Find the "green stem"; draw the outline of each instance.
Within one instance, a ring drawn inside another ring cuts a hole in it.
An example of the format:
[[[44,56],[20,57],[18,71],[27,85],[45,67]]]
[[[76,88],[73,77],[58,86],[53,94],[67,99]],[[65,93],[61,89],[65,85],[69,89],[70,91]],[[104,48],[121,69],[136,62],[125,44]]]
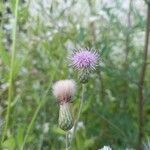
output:
[[[24,146],[29,135],[30,131],[32,128],[33,124],[40,109],[44,103],[43,102],[39,104],[35,112],[29,125],[27,129],[27,131],[23,142],[21,150],[25,149],[24,148]]]
[[[27,139],[31,130],[33,125],[38,113],[43,105],[44,105],[46,101],[45,98],[46,98],[46,97],[51,86],[51,81],[43,97],[43,100],[45,100],[45,101],[40,100],[42,101],[40,103],[37,108],[38,109],[36,109],[31,121],[27,129],[27,131],[25,135],[21,150],[23,150]]]
[[[16,34],[17,24],[18,12],[18,8],[19,0],[16,0],[15,7],[15,14],[14,25],[12,35],[12,41],[13,39],[12,46],[12,52],[10,66],[9,81],[8,80],[9,85],[8,94],[8,103],[6,115],[5,120],[5,124],[1,140],[1,144],[2,144],[5,138],[9,122],[10,112],[12,98],[13,88],[13,80],[14,64],[15,60],[16,46]]]
[[[67,148],[69,147],[68,144],[68,131],[66,131],[66,142],[65,140],[66,144],[65,142],[66,146],[66,150],[70,150]]]
[[[85,88],[85,84],[82,84],[82,89],[81,96],[81,100],[79,109],[76,121],[75,122],[73,132],[72,139],[72,141],[75,136],[77,125],[79,121],[83,107],[84,99]]]
[[[49,85],[43,96],[44,97],[39,100],[41,100],[40,103],[36,109],[30,123],[27,129],[27,131],[25,135],[21,149],[22,150],[23,150],[27,139],[31,130],[34,123],[39,112],[42,107],[42,105],[43,107],[46,102],[46,100],[45,100],[50,88],[54,77],[56,73],[56,71],[53,75]],[[57,67],[59,68],[60,63],[61,65],[62,60],[62,58],[59,62]]]
[[[42,134],[40,138],[39,139],[39,143],[38,150],[41,150],[42,148],[43,143],[44,139],[44,135],[45,135],[44,131],[42,129]],[[43,119],[42,125],[44,126],[44,124],[46,120],[46,114],[45,116],[44,114]],[[45,115],[46,113],[46,106],[44,104],[43,108],[44,106],[43,110],[44,109],[43,111]]]

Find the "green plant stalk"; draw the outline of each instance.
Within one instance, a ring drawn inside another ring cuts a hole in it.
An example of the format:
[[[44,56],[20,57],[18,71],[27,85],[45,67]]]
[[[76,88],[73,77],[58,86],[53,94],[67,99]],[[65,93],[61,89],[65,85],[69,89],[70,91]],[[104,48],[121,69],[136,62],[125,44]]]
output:
[[[31,130],[33,125],[38,113],[43,105],[44,105],[46,101],[43,101],[41,100],[40,104],[38,105],[37,109],[36,109],[34,114],[28,127],[24,138],[21,150],[23,150],[27,139]],[[51,81],[43,97],[43,100],[45,100],[46,97],[51,86]]]
[[[9,82],[8,97],[8,104],[6,114],[5,120],[5,124],[4,129],[2,134],[1,143],[2,144],[5,138],[9,122],[10,112],[12,98],[13,88],[13,80],[14,64],[15,60],[16,46],[16,34],[17,24],[18,14],[18,10],[19,0],[16,0],[15,7],[15,14],[14,25],[12,35],[12,52],[10,66],[10,70],[9,79],[8,84]]]
[[[33,125],[37,115],[40,109],[44,103],[43,102],[39,104],[35,112],[29,125],[27,129],[27,131],[23,142],[21,150],[25,149],[24,148],[24,146],[29,135],[31,129]]]
[[[39,112],[42,107],[42,105],[43,107],[46,102],[46,100],[45,99],[48,93],[52,83],[53,79],[54,75],[55,77],[56,71],[53,75],[49,85],[44,94],[42,99],[40,103],[36,109],[34,113],[30,123],[29,124],[29,125],[27,129],[27,131],[25,135],[21,149],[22,150],[23,150],[27,139],[31,130],[34,123]],[[61,63],[62,59],[61,59],[58,64],[58,69],[59,67],[59,66]]]
[[[84,99],[85,88],[85,84],[82,84],[82,89],[81,96],[81,100],[79,109],[76,121],[75,122],[73,131],[72,140],[74,139],[76,131],[77,125],[79,121],[83,107]]]
[[[150,26],[150,1],[148,1],[147,4],[147,22],[145,34],[145,42],[143,56],[143,62],[140,74],[140,76],[138,88],[138,96],[139,102],[138,106],[139,120],[139,128],[138,139],[137,150],[141,150],[143,149],[143,145],[141,144],[143,144],[144,134],[144,124],[145,120],[144,109],[145,98],[144,93],[144,85],[147,68],[148,51],[149,45]]]
[[[43,130],[41,137],[39,139],[39,145],[37,150],[41,150],[42,148],[44,138],[44,134],[45,134]],[[42,117],[44,118],[42,123],[43,127],[46,120],[46,115],[45,115]],[[44,106],[43,105],[44,109],[43,107],[44,111],[43,109],[44,113],[45,114],[46,114],[46,107]]]
[[[66,141],[65,142],[66,146],[66,150],[70,150],[67,148],[69,147],[68,144],[69,144],[68,141],[68,131],[66,131]]]

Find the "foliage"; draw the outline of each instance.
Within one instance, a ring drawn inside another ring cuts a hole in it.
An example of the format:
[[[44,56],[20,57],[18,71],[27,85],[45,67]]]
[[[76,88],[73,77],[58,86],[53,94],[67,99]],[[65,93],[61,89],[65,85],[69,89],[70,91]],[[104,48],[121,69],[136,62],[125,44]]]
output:
[[[92,75],[90,80],[86,87],[85,102],[81,117],[77,127],[77,133],[73,145],[73,150],[94,150],[102,148],[105,145],[110,145],[111,149],[123,150],[127,148],[136,148],[138,131],[138,82],[143,60],[144,37],[146,22],[146,4],[142,1],[104,0],[63,0],[59,1],[43,0],[30,0],[26,1],[20,0],[19,5],[18,14],[15,58],[13,68],[13,74],[12,99],[10,107],[10,115],[7,133],[7,137],[2,144],[3,149],[13,150],[17,150],[21,149],[27,130],[35,112],[39,108],[27,137],[25,145],[25,149],[38,149],[49,150],[64,149],[65,145],[65,134],[58,126],[58,105],[55,99],[52,95],[51,88],[52,84],[57,80],[69,78],[74,78],[78,83],[78,90],[73,102],[72,109],[76,118],[76,113],[79,107],[81,86],[77,79],[77,74],[72,69],[68,67],[67,58],[74,48],[85,47],[89,47],[98,50],[101,55],[101,60],[96,72]],[[7,1],[0,1],[0,101],[0,123],[1,127],[0,134],[5,123],[4,121],[8,104],[9,77],[11,56],[13,39],[12,35],[15,11],[15,0]],[[145,124],[144,128],[146,137],[150,137],[150,103],[149,99],[150,95],[150,83],[149,85],[150,68],[148,64],[146,74],[144,91],[145,103]]]

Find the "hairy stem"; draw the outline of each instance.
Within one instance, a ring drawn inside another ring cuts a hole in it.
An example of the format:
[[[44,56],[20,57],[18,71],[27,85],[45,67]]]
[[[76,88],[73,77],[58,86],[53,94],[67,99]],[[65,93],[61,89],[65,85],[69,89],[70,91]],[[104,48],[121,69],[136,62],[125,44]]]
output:
[[[9,122],[10,114],[11,103],[12,99],[13,89],[13,80],[14,64],[15,60],[16,46],[16,34],[17,24],[18,12],[18,8],[19,0],[16,0],[15,7],[15,14],[14,25],[12,35],[12,41],[13,39],[12,48],[12,52],[11,57],[10,68],[9,79],[8,84],[9,82],[8,97],[8,103],[5,119],[5,125],[3,130],[2,139],[1,137],[1,142],[2,144],[5,139],[6,134]]]
[[[144,56],[143,57],[143,65],[141,71],[139,83],[139,93],[138,91],[139,97],[139,128],[138,143],[137,149],[140,150],[142,150],[142,143],[144,135],[144,83],[146,70],[147,62],[148,47],[149,37],[150,21],[150,3],[147,3],[148,8],[147,13],[147,24],[145,38]]]

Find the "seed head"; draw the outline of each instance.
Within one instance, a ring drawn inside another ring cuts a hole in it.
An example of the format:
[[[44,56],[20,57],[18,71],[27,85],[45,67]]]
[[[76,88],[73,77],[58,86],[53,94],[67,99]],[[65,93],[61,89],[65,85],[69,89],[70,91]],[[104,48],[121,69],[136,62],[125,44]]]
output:
[[[56,97],[58,101],[61,105],[65,103],[70,102],[72,98],[75,93],[76,89],[76,85],[74,80],[59,80],[61,81],[57,81],[53,86],[53,93],[55,97]]]

